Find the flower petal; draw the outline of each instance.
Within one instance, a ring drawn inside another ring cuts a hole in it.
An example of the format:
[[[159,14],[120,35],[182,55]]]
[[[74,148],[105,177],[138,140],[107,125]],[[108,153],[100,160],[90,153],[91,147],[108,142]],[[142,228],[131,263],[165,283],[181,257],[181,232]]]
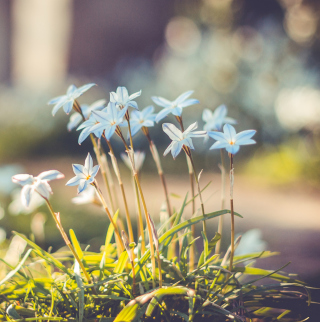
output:
[[[166,108],[171,106],[172,104],[172,102],[162,97],[158,97],[155,96],[151,97],[151,98],[155,104],[156,104],[162,107]]]
[[[218,141],[224,142],[229,144],[229,142],[226,138],[224,134],[224,133],[219,132],[215,131],[208,131],[207,134],[212,138]]]
[[[51,105],[52,105],[56,104],[62,100],[65,100],[66,96],[67,95],[61,95],[63,96],[59,96],[52,99],[46,104]]]
[[[86,189],[88,185],[88,184],[87,180],[81,180],[78,187],[78,193],[80,193]]]
[[[69,86],[67,90],[67,95],[70,97],[77,89],[77,87],[76,86],[72,84],[72,85]]]
[[[131,106],[132,107],[136,109],[137,110],[139,110],[138,105],[135,101],[129,101],[129,104],[128,102],[127,107]]]
[[[142,91],[141,90],[137,92],[132,94],[129,96],[129,100],[133,100],[141,95]]]
[[[122,86],[119,86],[116,91],[117,93],[118,99],[118,103],[123,103],[127,102],[129,95],[128,97],[128,92],[126,87]]]
[[[186,92],[185,92],[182,94],[174,101],[175,105],[181,104],[184,101],[195,91],[191,90]]]
[[[171,151],[173,144],[174,141],[172,141],[168,147],[166,149],[163,154],[163,156],[165,156]]]
[[[78,177],[80,176],[76,176],[72,178],[66,183],[66,185],[71,186],[79,185],[79,184],[81,180],[86,180],[83,178]]]
[[[43,197],[47,199],[48,199],[50,195],[52,192],[52,190],[50,186],[47,181],[43,180],[38,180],[34,185],[34,189]]]
[[[32,175],[26,174],[18,174],[12,177],[12,182],[20,184],[22,186],[29,185],[33,183],[34,181],[34,179]]]
[[[212,115],[212,111],[208,109],[204,109],[202,115],[202,120],[205,122],[207,122],[211,119]]]
[[[234,155],[235,154],[239,151],[240,147],[239,145],[235,144],[233,145],[228,145],[226,148],[227,152],[228,152]]]
[[[192,123],[184,132],[186,134],[196,129],[197,129],[198,125],[198,123],[196,122]]]
[[[74,102],[72,99],[71,101],[67,101],[63,106],[63,108],[66,114],[69,114],[72,110]]]
[[[231,141],[235,141],[236,133],[235,129],[232,125],[228,124],[225,124],[223,128],[223,130],[225,137],[229,142]]]
[[[85,170],[83,165],[77,164],[72,164],[73,170],[74,172],[77,176],[85,178],[86,176]]]
[[[184,137],[182,137],[182,132],[174,125],[170,123],[163,123],[162,126],[164,132],[169,136],[171,140],[175,141],[180,140]]]
[[[87,84],[82,86],[77,89],[76,93],[77,97],[78,97],[88,90],[92,87],[96,85],[95,83],[89,83]]]
[[[98,165],[96,165],[92,168],[91,173],[88,174],[92,177],[90,178],[94,178],[97,174],[97,173],[99,170],[100,166]]]
[[[29,206],[32,195],[34,191],[33,187],[30,185],[26,185],[22,188],[21,193],[21,200],[23,205],[27,207]]]
[[[118,100],[118,95],[114,92],[110,92],[110,102],[117,102]]]
[[[82,130],[84,131],[81,131],[81,132],[78,139],[78,143],[80,146],[82,142],[89,136],[91,132],[91,128],[89,127],[86,128]]]
[[[226,142],[216,141],[210,148],[210,150],[214,149],[218,149],[227,148],[229,146],[228,142]]]
[[[59,109],[63,106],[66,100],[66,96],[62,96],[64,97],[62,98],[61,99],[53,108],[52,111],[52,115],[55,116],[55,115]]]
[[[177,141],[173,141],[172,143],[171,153],[174,159],[176,158],[176,157],[181,151],[183,145],[180,140],[178,143]]]
[[[251,139],[251,137],[255,135],[256,131],[254,130],[245,130],[247,131],[238,132],[240,133],[236,134],[235,139],[236,144],[241,145],[243,144],[242,141],[247,141],[245,140]]]
[[[256,141],[252,139],[242,139],[240,144],[237,140],[236,143],[236,144],[241,145],[249,145],[256,144]]]
[[[170,108],[165,108],[159,112],[156,117],[155,120],[157,123],[164,118],[169,114],[170,114],[171,110]]]
[[[82,120],[82,118],[80,114],[77,113],[73,113],[75,114],[72,114],[67,125],[68,132],[69,131],[70,131],[79,125],[79,124]]]
[[[56,170],[48,170],[50,171],[46,171],[41,173],[36,177],[42,180],[46,180],[48,181],[56,179],[60,179],[66,177],[62,173]]]
[[[85,160],[85,164],[84,167],[87,171],[87,172],[89,176],[91,172],[93,167],[93,160],[90,154],[89,152]]]
[[[196,104],[200,103],[199,100],[195,99],[189,99],[179,104],[179,107],[183,108]]]

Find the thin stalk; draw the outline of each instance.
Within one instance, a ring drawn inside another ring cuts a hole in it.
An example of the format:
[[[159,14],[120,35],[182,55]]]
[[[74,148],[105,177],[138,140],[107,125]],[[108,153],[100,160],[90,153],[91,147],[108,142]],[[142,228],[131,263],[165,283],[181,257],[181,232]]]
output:
[[[96,191],[101,202],[106,212],[108,217],[114,228],[116,238],[118,255],[119,257],[120,255],[124,249],[124,246],[121,239],[118,228],[112,217],[106,202],[98,186],[96,181],[95,180],[92,184],[96,190]]]
[[[221,208],[222,210],[225,209],[225,196],[226,176],[225,164],[224,155],[224,150],[220,148],[221,162],[220,168],[221,172]],[[222,237],[223,228],[223,224],[224,216],[219,216],[218,233],[219,233],[221,237],[218,241],[215,250],[215,254],[220,254]]]
[[[234,213],[233,194],[234,173],[233,164],[233,154],[229,154],[230,158],[230,200],[231,220],[231,247],[230,258],[229,271],[232,271],[233,266],[234,248],[234,236],[235,232],[234,217]]]
[[[133,175],[135,179],[141,199],[143,206],[144,211],[147,224],[149,238],[150,248],[152,266],[153,284],[153,288],[157,287],[155,281],[156,277],[156,265],[154,251],[154,245],[152,235],[152,229],[148,214],[146,203],[140,183],[137,172],[136,171],[132,160],[131,160],[130,151],[128,146],[123,136],[120,128],[118,127],[117,131],[116,132],[123,142],[126,150],[127,150],[129,158],[131,161],[132,167]]]
[[[186,154],[186,156],[187,162],[189,175],[190,183],[192,198],[192,216],[195,212],[195,192],[193,176],[196,174],[194,174],[194,170],[193,168],[191,163],[190,165],[190,160]],[[195,243],[193,243],[190,249],[190,253],[189,264],[190,270],[194,270],[195,256]],[[181,131],[184,132],[184,128],[183,121],[181,116],[176,116],[177,121],[180,125]],[[193,240],[195,237],[195,225],[191,225],[191,234]]]
[[[127,225],[128,226],[129,238],[130,243],[134,242],[134,238],[132,225],[126,196],[123,184],[118,166],[118,165],[111,143],[107,140],[105,136],[104,137],[109,147],[112,164],[116,175],[121,192],[125,209]]]
[[[150,137],[148,129],[144,126],[142,129],[148,140],[149,144],[150,151],[152,155],[155,162],[160,179],[164,192],[166,200],[167,210],[169,217],[173,216],[172,215],[172,212],[170,202],[167,186],[166,182],[161,163],[159,155],[156,146]]]
[[[145,240],[143,222],[141,208],[139,193],[137,185],[135,181],[134,177],[132,177],[133,181],[133,183],[136,199],[136,204],[138,216],[138,233],[140,237],[141,235],[141,253],[144,254],[145,250]]]
[[[132,135],[131,131],[130,118],[128,110],[127,111],[125,115],[125,117],[127,121],[128,125],[128,129],[130,140],[130,145],[132,150],[134,150],[133,143]]]
[[[81,260],[78,256],[73,247],[67,235],[64,230],[62,225],[60,221],[57,217],[48,199],[44,198],[52,216],[63,239],[66,244],[72,253],[82,270],[85,276],[88,283],[91,284],[92,282],[91,278],[87,272]]]
[[[157,251],[157,259],[158,263],[159,277],[159,288],[162,288],[162,278],[161,263],[159,249],[155,250]]]

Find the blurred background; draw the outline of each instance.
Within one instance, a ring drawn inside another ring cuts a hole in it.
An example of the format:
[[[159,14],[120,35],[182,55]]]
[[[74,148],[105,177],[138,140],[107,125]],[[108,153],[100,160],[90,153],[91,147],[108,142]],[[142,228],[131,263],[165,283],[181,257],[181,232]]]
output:
[[[204,108],[214,109],[223,103],[227,105],[229,116],[238,119],[237,131],[253,128],[258,131],[256,137],[257,145],[243,147],[235,157],[235,209],[245,217],[236,221],[237,233],[243,233],[252,228],[259,228],[264,248],[280,251],[282,255],[265,262],[266,267],[276,269],[291,261],[288,271],[299,273],[301,277],[314,285],[320,285],[320,220],[319,215],[320,151],[320,2],[315,0],[166,0],[159,1],[67,0],[1,0],[0,5],[0,112],[0,254],[8,260],[23,250],[24,246],[12,238],[11,230],[16,230],[32,237],[45,248],[51,245],[56,249],[63,245],[45,208],[36,201],[33,209],[26,210],[19,203],[20,189],[11,183],[11,176],[17,173],[30,173],[34,175],[49,169],[57,169],[65,173],[67,180],[73,176],[71,163],[83,163],[87,152],[93,150],[87,140],[80,147],[77,143],[79,131],[68,132],[66,128],[69,118],[60,110],[53,118],[47,102],[53,97],[63,95],[70,84],[78,86],[91,82],[98,85],[79,98],[80,104],[90,104],[99,99],[109,99],[109,92],[116,90],[117,86],[126,86],[130,94],[142,89],[142,95],[136,100],[140,108],[153,104],[150,96],[162,96],[171,100],[191,88],[195,91],[192,97],[199,99],[201,104],[185,108],[184,115],[186,125],[196,121],[203,127],[201,116]],[[66,180],[52,183],[54,194],[51,200],[56,210],[60,210],[65,229],[73,227],[83,243],[90,244],[92,250],[97,250],[103,241],[108,224],[105,216],[98,207],[73,205],[69,200],[76,195],[76,189],[64,187]],[[206,191],[206,206],[211,212],[220,208],[219,153],[208,150],[213,141],[207,143],[200,140],[196,143],[195,157],[197,169],[204,169],[202,184],[213,181]],[[135,148],[145,150],[147,154],[142,177],[151,211],[157,216],[163,201],[157,192],[160,186],[146,140],[141,134],[135,137]],[[170,192],[177,194],[173,202],[178,207],[188,189],[188,177],[185,159],[181,154],[174,162],[169,155],[163,161]],[[150,130],[161,154],[170,142],[158,125]],[[129,199],[135,216],[133,193],[131,187],[129,170],[122,166],[121,170],[126,178]],[[117,155],[122,151],[121,142],[114,138]],[[228,219],[223,246],[228,244]],[[164,120],[175,122],[174,117],[170,116]],[[212,236],[218,223],[213,223]]]

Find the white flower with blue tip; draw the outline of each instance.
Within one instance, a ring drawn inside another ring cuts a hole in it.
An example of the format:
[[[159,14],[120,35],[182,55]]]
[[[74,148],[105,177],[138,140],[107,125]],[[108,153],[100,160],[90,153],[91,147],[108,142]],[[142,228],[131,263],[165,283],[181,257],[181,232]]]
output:
[[[236,133],[235,128],[229,124],[225,124],[223,128],[223,133],[219,132],[211,131],[208,132],[208,135],[217,141],[209,149],[219,149],[224,148],[230,153],[234,155],[239,151],[241,145],[249,145],[254,144],[257,142],[250,138],[257,132],[254,130],[248,130]]]
[[[103,109],[106,102],[106,100],[102,99],[95,102],[90,105],[84,104],[80,106],[80,108],[85,119],[88,119],[94,109],[99,111]],[[75,113],[73,114],[72,114],[67,125],[68,132],[69,131],[70,131],[76,127],[82,122],[83,118],[81,114],[79,113]]]
[[[164,123],[162,126],[164,132],[169,136],[172,141],[170,145],[168,146],[163,155],[165,156],[171,151],[173,158],[177,158],[176,157],[181,151],[184,146],[191,148],[189,149],[194,149],[193,143],[191,138],[194,137],[203,137],[207,134],[206,133],[205,131],[193,131],[198,128],[197,122],[196,122],[192,124],[183,132],[181,132],[175,125],[168,123]]]
[[[154,122],[156,117],[156,114],[152,113],[154,112],[154,108],[153,106],[149,106],[140,111],[134,111],[132,112],[130,117],[131,135],[133,136],[140,130],[144,127],[150,127],[154,126]],[[128,136],[129,138],[129,133]]]
[[[53,117],[59,109],[62,107],[67,115],[70,113],[73,107],[74,101],[85,92],[97,84],[92,83],[89,83],[78,88],[74,85],[70,85],[67,91],[66,95],[64,95],[57,97],[53,99],[48,102],[49,105],[54,105],[52,112]]]
[[[73,170],[76,176],[69,180],[66,185],[71,186],[79,185],[78,186],[78,193],[80,193],[85,190],[88,186],[90,184],[94,182],[96,176],[99,169],[99,165],[93,166],[93,161],[91,156],[90,153],[88,153],[84,166],[79,164],[73,164]]]
[[[196,99],[188,99],[192,94],[194,91],[191,90],[186,92],[182,94],[176,99],[174,101],[170,101],[162,97],[151,97],[154,102],[154,103],[164,108],[164,109],[160,111],[157,115],[155,120],[157,123],[169,114],[180,117],[182,113],[183,108],[199,103],[200,102]]]
[[[130,106],[136,109],[138,109],[138,107],[137,103],[133,100],[141,95],[141,90],[129,96],[127,88],[122,86],[119,86],[116,91],[117,92],[110,92],[110,102],[115,103],[118,108],[121,109],[130,107]]]
[[[64,175],[60,172],[56,170],[50,170],[40,173],[37,177],[27,174],[19,174],[12,177],[12,181],[19,184],[23,187],[21,191],[21,200],[24,206],[28,207],[30,203],[33,194],[36,192],[40,195],[47,201],[51,193],[52,195],[52,190],[48,182],[52,180],[64,178]]]

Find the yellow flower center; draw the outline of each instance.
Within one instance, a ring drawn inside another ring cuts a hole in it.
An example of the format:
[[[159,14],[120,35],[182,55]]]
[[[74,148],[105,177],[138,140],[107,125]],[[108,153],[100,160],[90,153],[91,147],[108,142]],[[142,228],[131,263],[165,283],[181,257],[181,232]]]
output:
[[[232,141],[229,142],[230,145],[234,145],[236,143]]]
[[[91,175],[88,175],[86,178],[86,180],[89,180],[91,177]]]

